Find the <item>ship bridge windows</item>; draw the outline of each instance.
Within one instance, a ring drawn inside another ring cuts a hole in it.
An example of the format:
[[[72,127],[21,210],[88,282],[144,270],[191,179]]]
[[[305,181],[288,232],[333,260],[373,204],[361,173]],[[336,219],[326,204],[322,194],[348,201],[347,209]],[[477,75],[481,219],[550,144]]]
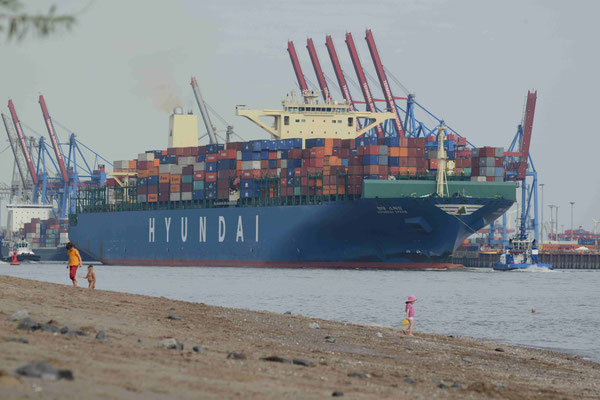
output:
[[[295,122],[298,123],[301,121],[298,119],[296,119]]]
[[[349,117],[348,120],[348,126],[351,127],[353,126],[353,122],[354,122],[352,117]]]
[[[305,109],[304,107],[300,107],[299,110],[300,111],[302,112],[306,110]]]
[[[284,125],[289,125],[289,122],[290,120],[289,116],[284,116]]]

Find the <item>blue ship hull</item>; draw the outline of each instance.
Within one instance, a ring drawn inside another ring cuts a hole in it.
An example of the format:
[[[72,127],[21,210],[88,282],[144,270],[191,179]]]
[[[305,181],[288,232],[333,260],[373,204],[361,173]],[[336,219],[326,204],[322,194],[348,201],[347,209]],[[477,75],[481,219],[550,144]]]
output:
[[[500,216],[512,205],[513,201],[500,198],[452,198],[418,197],[414,198],[362,198],[358,200],[337,201],[316,205],[204,208],[86,213],[77,215],[77,221],[69,230],[70,239],[80,248],[106,264],[130,265],[199,266],[229,266],[315,268],[447,268],[455,266],[451,261],[453,251],[465,238]]]

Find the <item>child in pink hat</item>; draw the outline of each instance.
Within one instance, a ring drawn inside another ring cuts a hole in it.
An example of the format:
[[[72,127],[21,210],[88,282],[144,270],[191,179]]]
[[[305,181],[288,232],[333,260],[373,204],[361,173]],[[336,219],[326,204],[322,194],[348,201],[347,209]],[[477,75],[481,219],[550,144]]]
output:
[[[410,295],[405,303],[406,303],[405,309],[406,313],[406,318],[408,319],[409,323],[408,327],[407,329],[403,329],[403,333],[406,335],[413,336],[412,332],[414,321],[414,310],[413,303],[417,300],[416,296],[412,295]]]

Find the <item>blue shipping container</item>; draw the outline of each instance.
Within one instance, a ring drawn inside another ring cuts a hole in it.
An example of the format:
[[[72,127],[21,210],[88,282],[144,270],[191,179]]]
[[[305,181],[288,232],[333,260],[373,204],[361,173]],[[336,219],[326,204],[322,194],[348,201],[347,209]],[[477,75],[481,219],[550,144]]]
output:
[[[218,165],[217,162],[208,162],[210,163],[206,163],[206,172],[216,172],[217,170]]]
[[[193,200],[202,200],[205,198],[205,194],[204,190],[195,190],[197,191],[193,191]]]
[[[379,163],[379,156],[377,155],[364,155],[363,160],[363,164],[366,165],[378,165]]]

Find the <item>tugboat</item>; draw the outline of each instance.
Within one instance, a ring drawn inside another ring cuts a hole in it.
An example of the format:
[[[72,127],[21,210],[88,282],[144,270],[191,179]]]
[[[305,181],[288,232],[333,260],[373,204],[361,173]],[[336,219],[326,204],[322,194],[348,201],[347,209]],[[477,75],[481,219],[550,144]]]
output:
[[[500,262],[493,264],[493,269],[500,271],[523,270],[541,268],[551,270],[552,268],[550,264],[543,264],[538,262],[538,250],[534,239],[533,241],[526,239],[513,239],[510,243],[504,250],[504,252],[500,257]]]
[[[32,251],[29,244],[26,240],[23,239],[15,243],[13,250],[10,252],[11,256],[5,258],[5,261],[14,261],[14,255],[16,252],[16,258],[19,262],[26,261],[40,261],[41,257]]]

